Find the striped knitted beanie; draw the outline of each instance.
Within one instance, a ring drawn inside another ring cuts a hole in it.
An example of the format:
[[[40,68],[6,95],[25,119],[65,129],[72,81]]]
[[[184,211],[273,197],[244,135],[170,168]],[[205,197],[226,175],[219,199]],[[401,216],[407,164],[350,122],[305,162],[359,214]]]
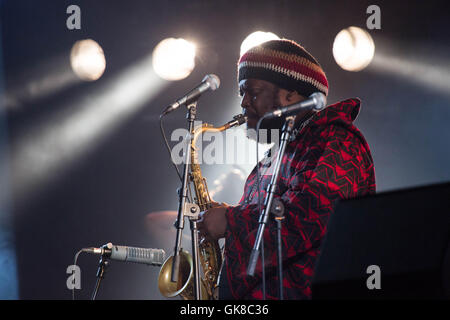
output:
[[[314,57],[307,52],[303,47],[290,40],[283,39],[268,41],[250,49],[240,57],[238,64],[238,82],[244,79],[248,79],[252,78],[269,81],[287,90],[296,91],[303,96],[308,97],[313,93],[319,91],[326,95],[328,94],[328,82],[325,74],[321,67]]]

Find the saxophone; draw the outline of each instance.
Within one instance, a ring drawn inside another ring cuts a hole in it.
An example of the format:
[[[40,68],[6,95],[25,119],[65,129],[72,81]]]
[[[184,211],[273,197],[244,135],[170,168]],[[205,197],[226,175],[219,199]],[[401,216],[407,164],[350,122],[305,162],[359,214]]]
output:
[[[196,143],[201,134],[208,131],[213,132],[220,132],[242,124],[248,120],[244,115],[237,115],[230,121],[220,127],[216,128],[208,124],[204,124],[194,129],[191,145],[190,181],[192,182],[195,192],[195,197],[194,201],[199,207],[202,212],[212,207],[212,200],[209,194],[206,181],[202,174],[198,160],[198,153],[196,147]],[[203,275],[200,280],[200,288],[202,300],[218,300],[218,282],[223,260],[222,253],[218,241],[210,241],[203,237],[199,238],[198,248],[200,264]],[[186,300],[193,300],[195,297],[194,293],[193,272],[193,260],[191,255],[186,251],[182,250],[180,253],[180,271],[177,284],[170,281],[173,260],[173,256],[169,257],[164,263],[160,271],[158,281],[158,286],[162,295],[166,297],[174,297],[179,295]]]

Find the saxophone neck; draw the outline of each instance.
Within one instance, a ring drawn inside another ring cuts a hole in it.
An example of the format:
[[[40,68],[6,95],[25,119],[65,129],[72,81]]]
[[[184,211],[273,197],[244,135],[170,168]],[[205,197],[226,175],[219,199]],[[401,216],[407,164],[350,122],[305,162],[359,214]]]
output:
[[[193,133],[193,137],[191,146],[195,151],[195,147],[197,140],[202,133],[207,131],[216,132],[220,132],[231,128],[236,126],[240,126],[241,125],[247,121],[247,117],[241,114],[234,116],[232,120],[226,123],[220,127],[214,127],[206,123],[194,129]]]

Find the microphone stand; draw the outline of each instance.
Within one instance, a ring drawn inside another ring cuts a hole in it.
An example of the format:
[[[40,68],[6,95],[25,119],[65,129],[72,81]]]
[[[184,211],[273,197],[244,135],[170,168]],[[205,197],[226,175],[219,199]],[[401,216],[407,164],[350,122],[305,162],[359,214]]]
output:
[[[91,300],[95,300],[100,286],[100,284],[104,276],[106,269],[109,265],[109,261],[108,261],[106,256],[104,252],[99,260],[99,264],[96,276],[97,276],[97,279],[93,294],[92,295]]]
[[[189,172],[192,151],[191,148],[191,144],[193,137],[194,127],[194,123],[196,116],[196,109],[197,101],[194,101],[187,106],[188,110],[187,116],[189,133],[186,140],[186,148],[184,166],[182,184],[179,194],[179,203],[177,221],[176,226],[177,230],[171,276],[171,282],[177,282],[179,273],[182,232],[184,228],[184,217],[188,216],[191,222],[192,242],[192,251],[194,272],[194,291],[196,300],[200,300],[200,279],[198,259],[198,251],[197,247],[198,241],[197,222],[200,209],[195,203],[188,203],[188,189],[190,173]]]
[[[277,248],[279,288],[280,300],[283,300],[283,288],[282,265],[281,227],[281,223],[284,218],[284,208],[281,201],[273,201],[282,160],[288,143],[293,130],[295,116],[288,116],[283,127],[280,146],[276,161],[273,175],[267,189],[267,193],[265,199],[264,208],[260,214],[259,221],[259,225],[254,246],[251,253],[247,270],[248,275],[253,276],[254,274],[259,255],[261,243],[265,227],[267,223],[270,212],[274,213],[277,224]],[[260,121],[264,120],[262,117]]]

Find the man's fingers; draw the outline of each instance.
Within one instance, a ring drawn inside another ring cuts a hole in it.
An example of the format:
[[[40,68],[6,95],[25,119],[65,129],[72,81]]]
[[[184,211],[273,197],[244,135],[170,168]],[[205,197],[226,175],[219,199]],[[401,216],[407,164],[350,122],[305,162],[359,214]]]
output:
[[[221,203],[215,201],[211,201],[211,207],[214,207],[212,208],[216,207],[221,206]]]
[[[206,212],[207,211],[201,211],[199,215],[199,219],[197,221],[197,227],[199,231],[200,235],[205,236],[206,232],[204,223],[204,219]]]
[[[204,214],[205,216],[206,211],[201,211],[203,212],[200,212],[198,217],[200,218],[196,221],[199,223],[202,223],[204,219]]]

